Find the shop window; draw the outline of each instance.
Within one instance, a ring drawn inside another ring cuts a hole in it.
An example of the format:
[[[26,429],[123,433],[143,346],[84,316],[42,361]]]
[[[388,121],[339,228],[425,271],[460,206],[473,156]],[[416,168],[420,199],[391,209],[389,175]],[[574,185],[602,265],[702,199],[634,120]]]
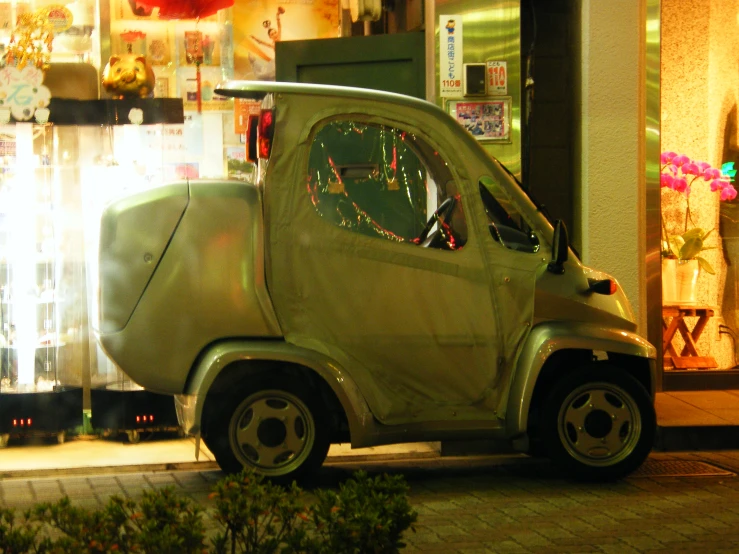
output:
[[[523,252],[534,253],[538,251],[540,246],[538,238],[532,231],[517,208],[509,201],[502,190],[496,185],[495,181],[488,177],[482,177],[479,183],[479,189],[488,219],[488,225],[490,232],[494,239],[510,249]]]
[[[352,232],[371,237],[404,243],[415,246],[454,250],[460,249],[467,242],[467,228],[461,199],[449,167],[436,150],[415,135],[389,126],[343,120],[326,123],[316,134],[311,147],[308,176],[311,199],[319,215],[332,224]]]

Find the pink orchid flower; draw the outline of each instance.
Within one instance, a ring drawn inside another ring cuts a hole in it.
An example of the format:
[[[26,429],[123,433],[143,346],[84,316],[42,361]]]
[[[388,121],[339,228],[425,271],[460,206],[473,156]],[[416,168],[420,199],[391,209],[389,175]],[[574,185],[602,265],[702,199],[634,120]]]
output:
[[[692,162],[690,162],[683,165],[681,169],[684,175],[691,175],[698,176],[702,174],[703,172],[697,164]]]
[[[703,175],[704,180],[708,181],[714,179],[720,179],[722,176],[720,170],[710,167],[704,170],[702,175]]]
[[[700,170],[704,171],[711,168],[711,166],[709,163],[705,162],[694,162],[702,169]]]
[[[727,184],[727,186],[721,190],[721,200],[724,201],[728,200],[732,200],[737,197],[737,192],[735,188],[731,184]]]
[[[669,151],[671,152],[663,152],[661,155],[661,164],[663,165],[668,164],[678,155],[674,152]]]
[[[683,164],[691,163],[691,161],[689,157],[685,155],[678,155],[672,159],[672,164],[679,167],[685,165]]]
[[[661,188],[668,188],[673,189],[674,187],[673,186],[674,178],[673,176],[668,174],[662,173],[660,177],[660,182]]]
[[[672,187],[674,191],[681,192],[685,192],[687,196],[689,192],[688,184],[686,179],[682,177],[678,177],[673,180]]]
[[[716,192],[717,191],[722,190],[729,184],[728,181],[723,180],[719,179],[714,179],[711,183],[710,187],[712,192]]]

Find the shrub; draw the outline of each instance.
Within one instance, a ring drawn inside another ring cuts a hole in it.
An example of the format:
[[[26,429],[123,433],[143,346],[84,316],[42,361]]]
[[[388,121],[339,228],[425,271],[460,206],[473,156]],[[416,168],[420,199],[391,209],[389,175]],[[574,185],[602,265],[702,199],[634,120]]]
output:
[[[372,478],[363,472],[358,472],[336,490],[317,490],[311,496],[295,485],[287,490],[246,469],[240,474],[225,477],[216,484],[210,497],[214,502],[214,508],[208,511],[179,495],[172,487],[143,492],[139,501],[113,496],[101,510],[74,506],[67,496],[55,503],[38,504],[18,519],[12,509],[0,510],[0,554],[82,554],[101,553],[180,554],[299,554],[393,554],[403,548],[402,534],[416,522],[417,515],[408,502],[408,487],[402,476],[380,476]],[[207,547],[205,515],[221,525]]]
[[[401,540],[403,532],[417,520],[417,514],[410,506],[407,496],[409,488],[402,476],[378,476],[373,479],[364,472],[357,472],[354,478],[340,485],[339,491],[329,490],[320,490],[316,493],[317,501],[312,508],[312,515],[315,528],[309,540],[310,547],[308,551],[323,554],[345,553],[350,554],[394,554],[406,545]]]

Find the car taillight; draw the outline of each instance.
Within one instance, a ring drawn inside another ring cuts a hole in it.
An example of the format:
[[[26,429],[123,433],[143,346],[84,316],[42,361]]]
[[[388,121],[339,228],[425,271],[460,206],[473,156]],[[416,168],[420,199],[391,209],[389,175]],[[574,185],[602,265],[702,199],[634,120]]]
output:
[[[260,111],[258,133],[258,151],[260,159],[268,159],[271,151],[274,128],[274,110],[266,110],[264,109]]]

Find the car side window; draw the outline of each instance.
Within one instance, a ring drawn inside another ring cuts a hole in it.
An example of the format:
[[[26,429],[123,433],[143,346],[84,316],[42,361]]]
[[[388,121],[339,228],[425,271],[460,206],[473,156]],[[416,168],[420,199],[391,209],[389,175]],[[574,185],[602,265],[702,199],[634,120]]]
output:
[[[538,238],[528,225],[523,217],[514,204],[510,202],[505,194],[490,177],[482,177],[479,182],[479,189],[481,197],[488,219],[489,230],[494,239],[510,249],[523,252],[533,253],[538,252],[540,245]]]
[[[311,146],[307,179],[309,197],[319,215],[332,224],[352,232],[376,238],[405,243],[412,246],[454,250],[462,248],[467,241],[467,227],[461,199],[449,167],[436,150],[419,137],[405,131],[385,125],[348,120],[334,120],[325,123],[315,134]]]

